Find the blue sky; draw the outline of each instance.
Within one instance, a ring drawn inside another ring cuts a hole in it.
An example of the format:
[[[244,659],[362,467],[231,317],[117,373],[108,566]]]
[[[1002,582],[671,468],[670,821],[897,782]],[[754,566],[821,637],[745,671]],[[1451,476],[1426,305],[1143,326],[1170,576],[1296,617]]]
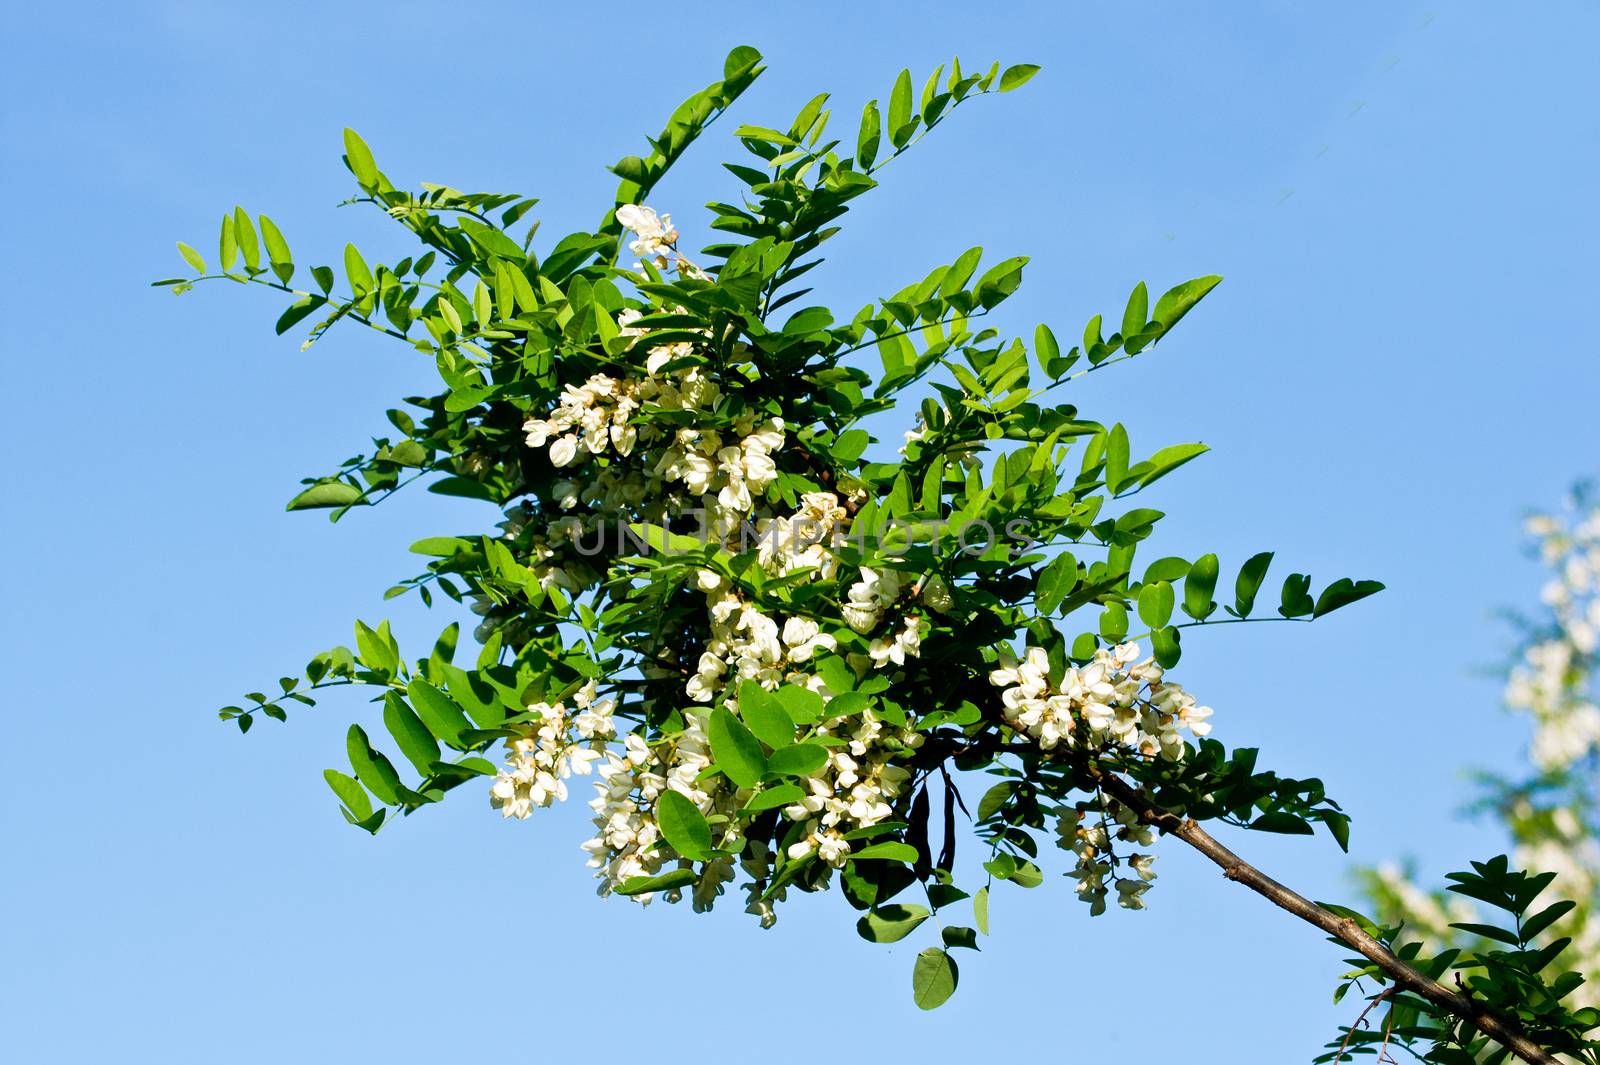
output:
[[[305,352],[270,330],[280,306],[265,293],[211,287],[177,300],[145,283],[180,271],[174,239],[212,249],[218,216],[236,203],[273,215],[303,262],[335,261],[346,239],[393,260],[405,235],[375,213],[345,209],[339,130],[354,125],[393,177],[539,195],[547,234],[590,223],[615,184],[604,172],[744,41],[763,49],[772,69],[740,103],[738,120],[779,125],[818,89],[834,91],[844,125],[906,65],[922,75],[951,56],[1044,65],[1026,91],[966,106],[853,209],[820,283],[822,301],[856,308],[973,245],[1034,258],[1005,323],[1023,332],[1042,319],[1070,336],[1095,312],[1118,313],[1129,289],[1218,272],[1228,279],[1155,353],[1085,382],[1075,398],[1089,416],[1126,422],[1138,449],[1203,439],[1215,452],[1159,487],[1165,548],[1238,562],[1261,548],[1314,575],[1382,578],[1389,591],[1314,626],[1248,626],[1192,635],[1182,679],[1217,709],[1215,734],[1290,775],[1320,775],[1354,816],[1353,860],[1414,856],[1432,876],[1501,847],[1491,829],[1453,817],[1469,794],[1463,768],[1514,766],[1525,735],[1482,675],[1509,647],[1495,608],[1533,605],[1539,571],[1518,552],[1518,517],[1599,467],[1593,308],[1600,139],[1590,54],[1600,23],[1593,4],[919,4],[697,5],[662,10],[498,4],[348,6],[58,3],[11,7],[4,122],[6,370],[13,402],[5,505],[14,558],[3,616],[10,760],[0,782],[7,873],[0,881],[0,1054],[15,1062],[558,1061],[619,1054],[794,1062],[828,1056],[964,1061],[996,1052],[1055,1060],[1305,1061],[1351,1011],[1329,1005],[1340,953],[1168,841],[1149,910],[1090,919],[1061,882],[998,893],[983,954],[965,956],[959,994],[933,1015],[911,1006],[908,969],[920,942],[867,945],[837,898],[792,901],[769,934],[730,905],[710,915],[596,899],[581,860],[582,806],[507,825],[470,793],[371,839],[345,826],[319,777],[365,703],[335,700],[243,738],[211,712],[384,615],[415,645],[447,620],[379,596],[416,566],[412,539],[483,527],[490,510],[414,492],[338,525],[281,509],[298,481],[361,449],[395,397],[428,389],[432,369],[399,344],[348,332]],[[1347,898],[1349,861],[1326,838],[1228,837],[1239,850],[1314,898]],[[704,203],[735,189],[715,165],[738,149],[719,126],[652,199],[698,241]]]

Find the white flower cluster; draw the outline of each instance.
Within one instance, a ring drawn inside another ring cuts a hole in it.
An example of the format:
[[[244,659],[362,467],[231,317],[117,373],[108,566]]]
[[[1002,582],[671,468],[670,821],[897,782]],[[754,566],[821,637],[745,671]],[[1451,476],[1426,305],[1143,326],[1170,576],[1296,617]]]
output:
[[[769,616],[728,586],[718,574],[701,570],[697,585],[706,596],[711,635],[684,690],[690,699],[702,704],[724,699],[731,708],[738,705],[730,690],[749,680],[771,690],[790,683],[817,693],[824,700],[823,717],[812,737],[837,736],[848,744],[828,749],[828,761],[802,783],[809,794],[783,809],[785,819],[803,824],[801,837],[788,847],[788,857],[795,860],[813,852],[828,866],[842,867],[852,849],[847,834],[888,820],[909,779],[909,771],[893,762],[898,755],[923,743],[920,733],[895,728],[868,714],[828,716],[827,706],[835,694],[810,668],[816,654],[835,651],[839,643],[813,619],[798,614],[782,618]],[[793,514],[757,520],[762,568],[775,577],[801,572],[811,581],[837,578],[838,558],[825,548],[833,533],[847,523],[847,511],[833,493],[809,493]],[[899,632],[872,641],[868,656],[853,656],[852,663],[859,671],[904,663],[920,652],[920,619],[907,615]],[[770,924],[770,909],[756,897],[772,866],[746,858],[746,868],[756,877],[750,909]],[[881,588],[900,587],[899,577],[863,571],[863,582]],[[886,597],[878,609],[886,608],[894,597]]]
[[[527,818],[534,807],[545,807],[568,796],[565,780],[573,774],[589,775],[595,762],[606,758],[607,741],[614,737],[613,699],[595,700],[595,686],[591,680],[572,697],[578,712],[569,722],[565,703],[534,703],[528,710],[534,720],[522,730],[522,734],[506,741],[508,754],[506,767],[500,771],[490,793],[491,803],[505,817]]]
[[[1544,588],[1542,598],[1553,614],[1554,631],[1526,648],[1523,663],[1511,673],[1504,700],[1511,709],[1528,712],[1535,720],[1531,751],[1535,764],[1545,770],[1566,770],[1600,749],[1600,711],[1593,684],[1600,631],[1600,507],[1569,525],[1547,514],[1529,520],[1528,531],[1539,539],[1542,558],[1556,575]]]
[[[598,833],[582,847],[590,854],[589,866],[598,870],[603,896],[630,878],[660,874],[667,854],[656,845],[662,837],[655,813],[656,802],[666,790],[676,791],[694,803],[704,815],[735,813],[731,796],[709,789],[697,778],[712,763],[702,714],[689,713],[682,732],[651,745],[635,732],[626,737],[623,753],[608,752],[597,773],[596,796],[590,803]],[[722,882],[731,876],[731,862],[710,862],[695,889],[696,909],[708,909]],[[719,848],[737,852],[743,844],[736,816],[726,819],[713,843]],[[642,905],[652,901],[652,893],[633,896]]]
[[[1199,705],[1182,687],[1165,681],[1163,669],[1152,660],[1139,662],[1139,645],[1130,643],[1099,651],[1083,668],[1065,667],[1060,682],[1051,683],[1049,656],[1043,648],[1031,647],[1020,661],[1007,652],[989,680],[1002,689],[1002,713],[1008,724],[1047,751],[1060,748],[1094,751],[1121,750],[1149,759],[1181,760],[1186,752],[1183,730],[1197,737],[1209,734],[1212,709]],[[1155,877],[1152,854],[1117,855],[1113,839],[1148,847],[1154,842],[1153,832],[1131,810],[1102,795],[1058,812],[1059,845],[1077,854],[1077,864],[1070,875],[1077,881],[1077,892],[1096,915],[1104,912],[1109,883],[1114,885],[1120,907],[1144,909],[1143,895]],[[1124,861],[1135,875],[1118,875]]]
[[[829,749],[829,761],[807,781],[809,792],[800,802],[784,808],[783,815],[792,822],[804,822],[804,836],[787,849],[790,859],[798,859],[814,851],[820,860],[837,868],[844,864],[852,849],[847,833],[877,825],[893,816],[892,801],[903,794],[911,778],[910,770],[891,762],[900,749],[921,747],[925,737],[913,730],[897,730],[882,721],[859,715],[832,719],[817,730],[818,736],[839,735],[849,739],[848,746]]]
[[[1509,672],[1503,699],[1509,709],[1530,715],[1533,727],[1528,754],[1542,787],[1517,793],[1497,810],[1515,842],[1513,864],[1530,871],[1555,873],[1545,905],[1557,898],[1576,901],[1578,906],[1539,937],[1546,943],[1565,936],[1572,941],[1555,964],[1581,973],[1586,980],[1569,1001],[1573,1007],[1600,1007],[1600,848],[1593,825],[1593,769],[1600,752],[1600,711],[1595,684],[1600,649],[1600,507],[1574,497],[1568,515],[1539,515],[1529,520],[1525,530],[1535,539],[1542,562],[1554,573],[1540,595],[1550,615],[1526,646],[1521,659]],[[1385,922],[1402,920],[1433,950],[1459,943],[1461,934],[1449,925],[1480,921],[1475,907],[1456,896],[1425,892],[1404,872],[1388,864],[1368,872],[1367,879]]]
[[[637,430],[628,421],[639,406],[638,382],[594,374],[581,386],[569,385],[563,390],[556,408],[547,419],[529,419],[524,426],[528,447],[539,448],[549,445],[550,461],[558,468],[568,466],[587,455],[601,455],[610,450],[621,456],[631,454],[637,438]]]
[[[861,579],[852,585],[847,594],[847,600],[842,609],[844,620],[856,632],[865,634],[877,626],[884,610],[893,605],[903,592],[904,577],[899,571],[888,569],[874,569],[862,567]]]
[[[1077,860],[1071,875],[1077,883],[1076,892],[1090,907],[1091,916],[1104,913],[1108,881],[1115,887],[1119,906],[1129,909],[1145,909],[1143,896],[1157,875],[1152,868],[1155,855],[1138,853],[1124,857],[1116,854],[1113,839],[1149,848],[1154,842],[1154,832],[1129,809],[1113,800],[1102,797],[1057,810],[1058,846],[1074,853]],[[1133,871],[1133,876],[1118,875],[1124,862]]]
[[[1009,725],[1033,738],[1044,751],[1062,746],[1099,751],[1118,747],[1152,759],[1181,760],[1185,753],[1183,729],[1200,738],[1210,733],[1211,708],[1197,705],[1195,699],[1180,686],[1164,681],[1164,670],[1152,660],[1138,662],[1140,650],[1135,642],[1097,651],[1093,659],[1083,668],[1066,667],[1059,683],[1051,684],[1049,659],[1043,648],[1030,647],[1021,662],[1007,652],[990,676],[991,683],[1002,688],[1002,712]]]
[[[772,456],[784,444],[785,427],[781,419],[772,418],[759,421],[748,415],[736,420],[731,437],[715,429],[680,428],[663,452],[652,472],[667,482],[680,482],[692,497],[713,497],[704,501],[713,518],[712,529],[722,534],[737,527],[737,521],[751,514],[756,500],[779,474]]]
[[[813,852],[825,867],[843,866],[853,846],[848,834],[891,820],[911,775],[897,760],[922,743],[924,737],[863,712],[828,715],[834,693],[814,671],[816,658],[840,649],[825,622],[805,614],[770,614],[713,570],[701,570],[695,584],[705,598],[704,644],[683,677],[682,730],[617,738],[612,730],[584,732],[559,704],[538,706],[525,734],[508,743],[508,765],[492,789],[492,802],[512,817],[564,798],[569,775],[595,773],[594,837],[584,845],[605,895],[632,878],[658,876],[669,862],[688,867],[664,842],[656,815],[657,801],[669,789],[691,800],[713,826],[714,848],[741,856],[751,912],[770,925],[782,891],[763,899],[778,857],[764,843],[744,841],[741,811],[755,793],[706,770],[712,762],[706,727],[712,707],[722,705],[738,714],[738,686],[748,680],[770,691],[793,684],[820,695],[823,711],[805,738],[836,738],[824,764],[799,782],[805,795],[779,811],[791,828],[787,857],[795,861]],[[757,562],[769,577],[812,582],[839,580],[841,563],[831,547],[850,521],[846,501],[830,491],[804,494],[793,512],[775,512],[765,495],[778,477],[777,457],[788,438],[782,419],[747,414],[709,426],[698,416],[664,432],[636,420],[642,410],[708,415],[722,404],[722,390],[693,359],[695,345],[679,340],[648,349],[642,376],[596,376],[563,391],[553,412],[525,423],[529,447],[549,447],[552,464],[574,472],[552,488],[555,503],[569,513],[536,531],[530,561],[543,580],[595,575],[565,558],[564,550],[601,516],[656,519],[697,509],[707,516],[708,534],[732,539],[748,524],[757,531]],[[895,608],[908,598],[904,578],[892,570],[864,569],[849,594],[848,625],[863,635],[894,622],[848,663],[857,673],[902,667],[921,652],[922,620]],[[643,256],[676,255],[670,217],[625,205],[617,218],[637,235],[632,250]],[[738,871],[733,858],[717,858],[701,866],[692,893],[696,909],[708,908]],[[675,677],[682,646],[666,637],[643,672],[657,681]],[[618,327],[628,336],[645,336],[636,311],[619,314]],[[529,539],[520,523],[507,522],[507,535]]]
[[[676,247],[680,235],[668,214],[659,215],[646,205],[626,204],[616,208],[616,218],[624,228],[633,232],[636,238],[628,246],[633,253],[649,260],[660,271],[674,266],[682,276],[703,279],[709,277],[706,272],[687,259]],[[634,263],[634,269],[642,269],[643,263]]]
[[[679,237],[679,233],[672,224],[670,214],[659,215],[652,209],[644,205],[626,204],[617,208],[616,217],[619,224],[635,233],[637,239],[630,243],[630,250],[636,255],[650,257],[660,256],[672,249]]]
[[[812,580],[833,580],[838,574],[838,557],[829,547],[848,525],[848,513],[838,496],[828,491],[801,495],[801,507],[794,514],[757,520],[758,557],[764,569],[774,576],[784,576],[800,570],[812,570]]]
[[[1600,698],[1595,679],[1600,673],[1600,505],[1588,505],[1565,519],[1549,514],[1530,519],[1526,530],[1538,540],[1541,559],[1555,574],[1541,592],[1554,624],[1549,633],[1526,648],[1523,663],[1511,672],[1504,697],[1509,708],[1531,714],[1534,725],[1529,752],[1534,765],[1546,773],[1573,774],[1580,790],[1592,795],[1593,762],[1600,753]],[[1521,796],[1506,813],[1518,842],[1513,856],[1523,869],[1554,872],[1553,896],[1578,901],[1579,907],[1547,934],[1573,937],[1561,963],[1584,974],[1587,983],[1575,995],[1575,1005],[1600,1007],[1600,844],[1574,805],[1537,805]]]

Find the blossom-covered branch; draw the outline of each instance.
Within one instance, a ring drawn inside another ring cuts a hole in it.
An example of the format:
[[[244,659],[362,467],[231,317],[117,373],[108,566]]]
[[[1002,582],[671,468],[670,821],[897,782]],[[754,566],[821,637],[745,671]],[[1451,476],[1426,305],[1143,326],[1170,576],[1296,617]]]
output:
[[[245,727],[257,711],[280,718],[327,680],[377,688],[387,746],[415,771],[402,772],[359,722],[347,734],[348,769],[325,772],[347,820],[373,832],[470,784],[512,822],[569,798],[573,779],[588,777],[594,833],[582,846],[603,894],[712,907],[733,888],[763,927],[804,893],[837,889],[862,915],[857,931],[878,943],[938,929],[913,966],[914,1000],[931,1009],[955,992],[958,954],[986,935],[991,888],[1042,884],[1040,840],[1053,837],[1074,856],[1068,874],[1093,913],[1148,904],[1156,826],[1109,781],[1145,788],[1162,809],[1265,831],[1308,833],[1321,824],[1343,845],[1349,822],[1318,781],[1282,778],[1209,736],[1211,711],[1172,679],[1190,623],[1255,617],[1273,553],[1244,559],[1220,603],[1218,556],[1146,552],[1164,513],[1126,502],[1207,451],[1201,443],[1168,443],[1141,456],[1123,425],[1092,420],[1046,394],[1081,364],[1096,368],[1154,347],[1220,282],[1214,275],[1177,283],[1154,301],[1136,285],[1110,335],[1098,314],[1066,350],[1046,324],[1023,340],[989,324],[1021,283],[1028,260],[970,249],[848,317],[801,303],[823,247],[880,170],[970,99],[1021,88],[1037,67],[939,68],[916,90],[908,71],[896,78],[884,109],[867,103],[851,140],[830,136],[829,96],[813,97],[786,127],[738,126],[737,203],[714,201],[708,226],[728,238],[686,256],[684,219],[646,201],[663,174],[761,72],[759,52],[736,48],[715,81],[676,109],[646,156],[618,161],[618,195],[599,226],[534,248],[535,227],[510,235],[536,201],[506,194],[398,190],[354,132],[346,132],[346,161],[363,195],[391,212],[428,250],[376,267],[351,245],[344,264],[352,295],[339,313],[383,318],[437,368],[442,389],[386,413],[399,436],[303,490],[291,505],[343,513],[400,484],[399,469],[427,471],[431,491],[497,503],[499,524],[417,542],[427,570],[391,590],[466,603],[478,618],[476,662],[459,655],[454,622],[425,657],[406,658],[387,625],[358,624],[355,649],[338,647],[223,715]],[[250,217],[236,210],[223,230],[224,277],[245,281],[270,271],[285,286],[296,269],[283,236],[262,217],[265,266]],[[1378,582],[1287,574],[1276,598],[1279,619],[1316,619],[1381,590]],[[979,774],[990,784],[961,830],[962,786]],[[286,329],[316,308],[299,302],[279,322]],[[1135,620],[1148,632],[1149,652],[1127,637]],[[333,270],[312,268],[320,290],[332,291]],[[976,836],[980,862],[958,860]]]

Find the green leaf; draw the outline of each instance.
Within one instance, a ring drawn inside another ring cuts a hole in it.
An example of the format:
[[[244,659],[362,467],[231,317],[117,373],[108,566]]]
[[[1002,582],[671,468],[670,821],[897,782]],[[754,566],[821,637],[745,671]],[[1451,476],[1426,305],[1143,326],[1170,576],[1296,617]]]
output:
[[[356,821],[363,821],[372,815],[373,809],[368,793],[355,779],[332,768],[324,770],[324,778],[336,795]]]
[[[1285,811],[1275,811],[1263,814],[1251,822],[1247,827],[1253,830],[1287,834],[1312,835],[1314,830],[1302,817]]]
[[[359,620],[355,624],[355,628],[359,661],[370,669],[385,674],[393,675],[398,668],[399,662],[398,652],[390,640],[385,638],[382,632],[374,630]]]
[[[1313,613],[1313,618],[1319,618],[1333,611],[1374,594],[1384,589],[1385,585],[1376,581],[1365,581],[1355,582],[1348,578],[1340,578],[1325,588],[1316,603]]]
[[[913,87],[909,70],[902,70],[895,83],[891,95],[888,116],[888,130],[891,142],[896,149],[902,148],[909,141],[914,128],[911,124]]]
[[[347,277],[351,284],[355,297],[360,298],[373,288],[373,276],[364,258],[353,243],[347,243],[344,255],[344,261]]]
[[[985,822],[1002,810],[1015,794],[1017,785],[1015,781],[1005,780],[990,787],[981,798],[978,805],[976,817],[978,822]]]
[[[491,294],[487,285],[480,279],[475,288],[472,303],[474,316],[480,327],[487,327],[492,321],[494,317],[494,311]],[[608,315],[602,315],[603,320],[614,322]]]
[[[713,756],[718,766],[736,786],[743,788],[753,787],[761,778],[767,767],[767,761],[756,738],[743,723],[724,707],[716,707],[710,714],[707,730]]]
[[[857,167],[863,172],[869,171],[877,155],[881,137],[881,119],[876,100],[872,100],[864,107],[857,143]]]
[[[385,693],[383,718],[386,727],[409,762],[425,777],[432,773],[431,765],[440,759],[441,751],[433,735],[413,711],[395,691]]]
[[[191,246],[183,242],[177,242],[177,247],[184,260],[199,274],[207,274],[207,267],[205,261],[198,251]]]
[[[947,299],[962,291],[972,276],[981,259],[982,247],[973,247],[962,253],[947,270],[940,282],[939,289],[940,296]]]
[[[232,215],[225,214],[222,220],[219,238],[219,258],[222,272],[230,271],[236,260],[238,249],[234,231],[234,221]]]
[[[1210,275],[1185,282],[1171,289],[1157,301],[1152,318],[1163,326],[1164,330],[1170,330],[1189,310],[1222,281],[1222,276]]]
[[[1129,464],[1130,447],[1126,429],[1119,421],[1110,431],[1106,439],[1104,478],[1107,489],[1114,495],[1122,488],[1127,479]]]
[[[236,207],[234,211],[233,229],[238,248],[248,270],[252,272],[258,271],[260,262],[260,248],[254,227],[248,215],[241,207]]]
[[[943,948],[929,947],[918,954],[913,973],[913,994],[916,1005],[923,1010],[932,1010],[943,1004],[952,996],[958,985],[959,975],[957,964]]]
[[[906,938],[931,915],[931,911],[921,905],[889,903],[866,913],[857,921],[857,929],[862,938],[875,943],[893,943]]]
[[[831,450],[834,458],[838,463],[845,465],[854,464],[861,456],[870,442],[870,436],[865,430],[851,429],[840,434]]]
[[[281,335],[328,303],[325,299],[315,296],[306,296],[297,300],[286,309],[275,324],[276,335]]]
[[[774,695],[796,725],[802,725],[814,723],[820,720],[823,714],[825,703],[820,694],[802,686],[791,684],[778,688]]]
[[[765,770],[768,775],[779,776],[809,777],[822,768],[828,761],[827,748],[811,743],[798,743],[778,749],[766,760]]]
[[[1324,823],[1342,851],[1348,854],[1349,848],[1350,818],[1346,815],[1334,813],[1328,813],[1324,818]]]
[[[485,500],[491,502],[499,502],[493,490],[479,481],[467,477],[449,476],[430,483],[426,489],[432,493],[449,496]]]
[[[471,542],[459,537],[427,537],[412,544],[409,549],[411,552],[434,557],[450,557],[458,553],[469,551],[473,548]]]
[[[1282,616],[1292,618],[1306,615],[1313,612],[1315,605],[1309,594],[1310,575],[1295,573],[1286,578],[1282,586],[1280,612]]]
[[[1196,620],[1203,621],[1215,611],[1217,605],[1212,599],[1219,573],[1219,560],[1215,554],[1207,554],[1196,560],[1185,579],[1183,608],[1185,613]]]
[[[1148,306],[1148,291],[1144,282],[1139,282],[1133,290],[1127,303],[1122,325],[1123,337],[1133,337],[1142,331],[1147,320]]]
[[[1141,619],[1150,630],[1159,630],[1166,626],[1171,617],[1175,604],[1175,594],[1171,584],[1166,581],[1158,581],[1152,584],[1147,584],[1141,589],[1138,599],[1138,612]]]
[[[1040,324],[1035,329],[1034,347],[1037,360],[1046,375],[1053,379],[1058,379],[1069,370],[1079,357],[1076,349],[1065,358],[1061,356],[1059,344],[1052,330],[1046,325]]]
[[[1083,337],[1083,351],[1090,356],[1091,362],[1097,361],[1093,354],[1096,347],[1102,343],[1101,338],[1102,315],[1095,315],[1086,325]]]
[[[1269,551],[1259,553],[1251,557],[1241,568],[1236,581],[1235,613],[1242,618],[1250,614],[1254,606],[1257,594],[1275,554]]]
[[[723,77],[730,81],[748,73],[761,61],[762,53],[757,49],[748,45],[739,45],[731,50],[725,59]]]
[[[1168,556],[1151,563],[1146,569],[1143,581],[1148,584],[1162,579],[1172,584],[1187,575],[1192,565],[1189,561],[1177,556]]]
[[[298,510],[350,506],[365,503],[362,490],[343,481],[331,480],[318,483],[302,491],[288,502],[286,509],[291,511]]]
[[[347,163],[358,182],[363,188],[370,189],[377,186],[379,179],[379,173],[370,149],[354,130],[346,128],[343,132]]]
[[[352,724],[347,735],[347,753],[358,780],[381,801],[389,805],[400,805],[403,787],[399,777],[393,766],[385,756],[371,747],[366,733],[357,725]]]
[[[1036,607],[1042,615],[1053,614],[1078,583],[1079,572],[1077,560],[1070,552],[1062,552],[1040,571],[1036,589]]]
[[[785,323],[782,331],[787,334],[802,336],[818,333],[828,328],[833,322],[832,314],[824,307],[808,307],[792,315]]]
[[[851,860],[892,860],[912,864],[918,860],[920,854],[916,848],[906,843],[893,841],[886,841],[870,845],[850,855]]]
[[[1147,460],[1148,469],[1139,476],[1140,486],[1147,486],[1162,477],[1211,449],[1202,443],[1191,443],[1171,446],[1159,450]]]
[[[656,804],[658,820],[662,834],[669,844],[683,857],[692,861],[703,861],[709,858],[711,849],[711,831],[702,813],[692,801],[680,793],[669,789],[660,794]]]
[[[1123,603],[1119,601],[1113,601],[1105,604],[1099,619],[1098,630],[1102,638],[1109,644],[1116,644],[1121,642],[1128,632],[1129,622],[1127,611]]]
[[[779,704],[775,697],[755,681],[745,680],[739,685],[738,696],[740,717],[757,738],[776,751],[794,743],[794,724],[786,710]]]
[[[451,696],[465,711],[475,725],[482,729],[497,729],[504,721],[507,710],[492,686],[470,673],[451,664],[444,664],[441,669]]]
[[[463,742],[462,732],[474,728],[472,723],[454,699],[428,682],[419,678],[413,678],[407,686],[407,693],[419,716],[432,734],[453,748],[464,750],[472,745]]]
[[[990,895],[988,887],[984,886],[977,891],[973,898],[974,918],[977,928],[985,935],[990,935],[989,908]]]
[[[1523,940],[1531,941],[1545,931],[1557,921],[1575,908],[1577,904],[1571,900],[1562,900],[1555,903],[1523,921],[1521,931]]]
[[[1019,64],[1008,67],[1000,76],[999,87],[999,92],[1008,92],[1020,87],[1033,78],[1040,68],[1037,64]]]
[[[618,895],[633,896],[678,888],[695,883],[699,877],[693,869],[677,869],[655,877],[632,877],[624,881],[614,889]]]
[[[1152,647],[1155,659],[1162,668],[1171,668],[1179,663],[1181,656],[1181,630],[1173,626],[1155,629],[1151,634]]]
[[[761,791],[746,804],[744,811],[748,813],[755,813],[800,802],[808,793],[798,785],[791,783],[780,783]]]
[[[259,218],[261,233],[274,273],[286,285],[293,276],[294,268],[291,252],[281,232],[268,216],[261,214]]]
[[[975,950],[979,950],[977,942],[977,933],[975,929],[963,926],[946,926],[941,929],[941,938],[946,948],[958,947]]]
[[[1024,888],[1031,888],[1039,886],[1043,881],[1043,874],[1039,867],[1030,861],[1017,861],[1015,870],[1003,878]]]
[[[996,306],[1017,289],[1021,282],[1022,270],[1029,260],[1027,256],[1015,256],[1002,261],[989,269],[980,279],[974,290],[981,306],[988,310]]]
[[[1482,923],[1460,922],[1462,923],[1452,923],[1449,927],[1467,932],[1480,937],[1508,944],[1514,947],[1521,946],[1521,941],[1513,931]]]

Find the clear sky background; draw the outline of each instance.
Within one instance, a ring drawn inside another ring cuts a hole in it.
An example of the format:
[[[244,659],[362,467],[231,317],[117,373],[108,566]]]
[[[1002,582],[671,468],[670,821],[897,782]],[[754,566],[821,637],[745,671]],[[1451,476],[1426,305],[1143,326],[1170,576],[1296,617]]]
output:
[[[1032,892],[999,887],[982,955],[963,954],[963,986],[947,1007],[922,1015],[908,993],[915,937],[888,949],[862,942],[837,897],[798,897],[766,934],[731,901],[711,915],[596,898],[577,844],[588,834],[583,805],[505,824],[470,790],[373,838],[345,826],[319,772],[341,762],[345,724],[372,709],[352,697],[240,735],[211,712],[385,615],[416,649],[449,619],[379,597],[418,566],[412,539],[485,527],[491,508],[413,492],[339,524],[282,510],[297,481],[363,449],[395,397],[430,390],[431,367],[399,343],[346,330],[305,353],[270,329],[281,306],[268,292],[212,286],[178,299],[145,283],[181,272],[175,238],[214,254],[217,218],[236,203],[273,215],[303,263],[335,262],[346,238],[389,262],[408,252],[404,233],[369,209],[334,209],[353,187],[339,160],[341,127],[358,128],[393,178],[541,195],[547,235],[590,224],[616,184],[601,167],[630,152],[743,41],[763,49],[771,68],[739,105],[735,120],[782,125],[815,90],[834,91],[843,131],[903,66],[1038,62],[1045,70],[1022,92],[965,106],[853,209],[819,276],[821,301],[853,309],[974,245],[1035,258],[1003,321],[1024,332],[1043,319],[1071,337],[1093,313],[1119,314],[1129,288],[1221,272],[1228,280],[1156,351],[1079,389],[1088,416],[1128,423],[1137,449],[1202,439],[1216,450],[1153,492],[1170,552],[1219,551],[1227,573],[1260,548],[1317,577],[1379,577],[1390,590],[1313,626],[1244,626],[1190,635],[1181,679],[1216,708],[1216,735],[1289,775],[1321,775],[1356,819],[1350,859],[1327,839],[1228,835],[1228,842],[1313,898],[1349,898],[1349,865],[1413,855],[1429,877],[1503,847],[1491,828],[1457,819],[1467,766],[1512,767],[1526,738],[1485,675],[1511,644],[1495,608],[1534,605],[1540,573],[1519,551],[1519,516],[1600,467],[1594,310],[1600,134],[1592,51],[1600,26],[1594,4],[1215,3],[520,5],[7,4],[4,85],[4,335],[8,406],[5,773],[0,773],[0,1057],[17,1062],[560,1062],[643,1056],[668,1061],[967,1060],[1304,1062],[1352,1011],[1329,1004],[1341,953],[1167,841],[1149,911],[1090,918],[1059,878]],[[701,203],[733,195],[731,124],[718,126],[653,198],[697,246],[707,235]]]

